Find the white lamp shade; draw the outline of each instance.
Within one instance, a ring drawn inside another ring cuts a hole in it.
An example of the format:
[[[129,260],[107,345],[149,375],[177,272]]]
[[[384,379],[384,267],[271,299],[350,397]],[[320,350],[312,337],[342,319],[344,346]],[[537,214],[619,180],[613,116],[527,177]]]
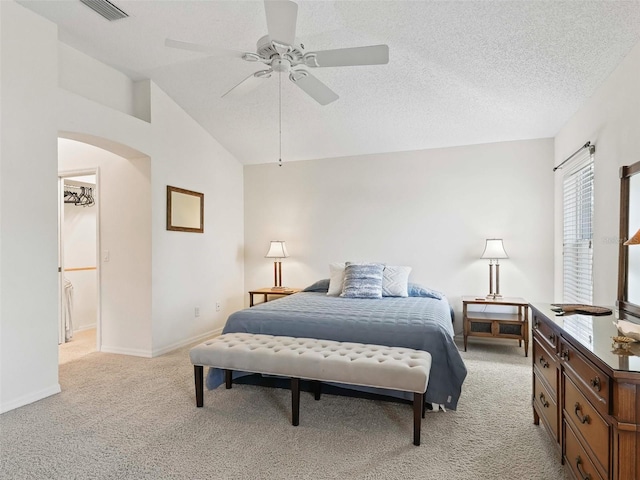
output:
[[[483,259],[502,259],[509,258],[504,248],[502,239],[486,239],[486,243],[484,251],[481,257]]]
[[[271,241],[269,250],[265,256],[265,258],[287,258],[289,255],[284,241]]]

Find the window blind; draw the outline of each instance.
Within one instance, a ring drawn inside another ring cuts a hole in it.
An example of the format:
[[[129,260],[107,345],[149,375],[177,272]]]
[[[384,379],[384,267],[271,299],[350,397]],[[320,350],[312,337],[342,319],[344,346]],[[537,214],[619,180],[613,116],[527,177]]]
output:
[[[563,185],[563,302],[569,303],[592,304],[593,281],[592,270],[593,242],[594,162],[593,154],[587,149],[572,162],[564,176]]]

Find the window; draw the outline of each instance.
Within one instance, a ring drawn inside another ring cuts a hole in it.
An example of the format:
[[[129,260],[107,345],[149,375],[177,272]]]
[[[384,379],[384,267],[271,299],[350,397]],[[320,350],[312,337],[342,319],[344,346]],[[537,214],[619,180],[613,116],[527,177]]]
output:
[[[593,207],[594,199],[593,183],[594,173],[593,150],[587,149],[569,166],[563,182],[563,302],[570,303],[591,304],[593,288],[592,263],[593,248]]]

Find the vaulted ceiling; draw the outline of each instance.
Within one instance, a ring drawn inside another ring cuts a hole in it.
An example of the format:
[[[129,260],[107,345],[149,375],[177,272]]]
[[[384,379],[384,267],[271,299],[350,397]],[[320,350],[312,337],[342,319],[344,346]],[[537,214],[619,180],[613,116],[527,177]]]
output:
[[[527,0],[419,1],[334,1],[298,0],[296,38],[310,51],[379,44],[389,45],[389,63],[385,65],[317,68],[312,73],[340,96],[338,100],[322,107],[282,75],[282,159],[288,161],[423,149],[554,136],[559,129],[609,75],[640,38],[640,1]],[[59,25],[59,40],[127,74],[134,80],[150,78],[244,164],[276,162],[279,154],[278,74],[239,98],[221,97],[224,93],[261,66],[235,58],[213,56],[165,47],[165,38],[255,53],[257,40],[268,32],[263,1],[169,1],[112,0],[130,16],[110,23],[77,0],[24,0],[19,3]]]

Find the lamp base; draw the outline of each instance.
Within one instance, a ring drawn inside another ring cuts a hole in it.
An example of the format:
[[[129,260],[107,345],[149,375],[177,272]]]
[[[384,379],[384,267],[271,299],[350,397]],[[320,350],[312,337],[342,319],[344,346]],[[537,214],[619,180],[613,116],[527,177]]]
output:
[[[503,296],[500,294],[488,294],[485,298],[488,300],[492,300],[501,299]]]
[[[277,291],[288,290],[288,287],[278,286],[274,286],[270,288],[272,289],[270,290]]]

